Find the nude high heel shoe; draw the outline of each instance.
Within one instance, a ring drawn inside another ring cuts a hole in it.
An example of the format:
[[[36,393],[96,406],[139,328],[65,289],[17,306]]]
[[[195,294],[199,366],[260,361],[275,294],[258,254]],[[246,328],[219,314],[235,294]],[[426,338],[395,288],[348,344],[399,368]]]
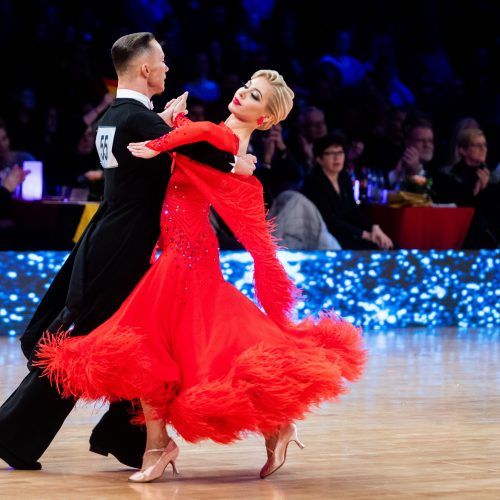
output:
[[[152,465],[133,474],[129,477],[129,481],[134,482],[150,482],[161,477],[164,473],[166,468],[170,463],[172,466],[174,476],[179,473],[176,467],[175,462],[179,454],[179,449],[175,442],[171,439],[167,446],[164,448],[147,450],[144,454],[155,452],[162,452],[162,453],[158,460]]]
[[[299,441],[295,424],[291,423],[281,427],[280,428],[274,448],[270,448],[268,445],[268,440],[266,440],[266,446],[268,453],[268,459],[266,463],[260,471],[260,477],[264,478],[275,472],[285,464],[288,445],[293,441],[302,449],[306,446],[303,443]]]

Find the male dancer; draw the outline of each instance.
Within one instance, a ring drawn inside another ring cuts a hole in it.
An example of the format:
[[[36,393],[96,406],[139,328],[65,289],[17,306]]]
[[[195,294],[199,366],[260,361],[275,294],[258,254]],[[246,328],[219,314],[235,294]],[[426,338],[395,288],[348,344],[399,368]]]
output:
[[[132,156],[125,147],[130,143],[161,136],[169,130],[164,120],[170,121],[173,109],[186,96],[176,99],[160,116],[152,111],[151,96],[162,94],[167,70],[162,49],[152,33],[134,33],[118,38],[111,50],[113,63],[118,76],[117,98],[98,123],[96,144],[105,174],[104,200],[90,224],[56,276],[21,338],[22,349],[29,361],[30,372],[0,409],[0,458],[16,469],[41,469],[41,464],[37,461],[47,448],[76,402],[73,398],[62,398],[46,377],[41,377],[40,371],[31,365],[39,339],[45,331],[72,330],[72,335],[84,335],[96,328],[116,311],[148,269],[152,253],[159,234],[159,222],[162,203],[170,175],[169,157],[164,155],[147,161]],[[111,453],[125,465],[140,468],[145,447],[145,430],[130,423],[131,402],[123,401],[112,404],[94,429],[90,438],[90,450],[105,455]],[[203,143],[185,153],[195,160],[209,164],[222,171],[252,175],[254,159],[251,155],[236,161],[232,154],[217,150],[208,144]]]

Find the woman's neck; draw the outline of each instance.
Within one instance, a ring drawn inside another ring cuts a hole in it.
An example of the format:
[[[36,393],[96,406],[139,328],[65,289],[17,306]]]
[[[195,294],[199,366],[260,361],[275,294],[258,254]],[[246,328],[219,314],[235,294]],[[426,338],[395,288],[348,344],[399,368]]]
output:
[[[328,172],[324,169],[323,168],[323,172],[330,181],[336,185],[338,185],[338,180],[339,174],[337,173]]]
[[[252,126],[247,123],[243,122],[232,114],[226,119],[225,123],[233,132],[239,139],[239,146],[238,155],[246,154],[248,147],[250,138],[252,134],[256,127]]]
[[[338,179],[339,175],[338,173],[326,172],[323,168],[323,171],[326,176],[337,193],[340,194],[340,187]]]

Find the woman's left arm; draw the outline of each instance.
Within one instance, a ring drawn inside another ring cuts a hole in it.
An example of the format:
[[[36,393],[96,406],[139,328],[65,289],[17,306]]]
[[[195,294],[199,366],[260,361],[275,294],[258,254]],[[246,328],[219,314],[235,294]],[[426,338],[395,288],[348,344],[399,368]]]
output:
[[[202,142],[208,143],[218,149],[236,154],[238,146],[238,138],[229,130],[225,130],[220,126],[208,121],[198,122],[193,122],[183,115],[178,115],[174,122],[175,129],[157,139],[135,143],[129,143],[128,148],[133,155],[142,158],[151,158],[162,152],[167,151],[171,152],[182,146]]]

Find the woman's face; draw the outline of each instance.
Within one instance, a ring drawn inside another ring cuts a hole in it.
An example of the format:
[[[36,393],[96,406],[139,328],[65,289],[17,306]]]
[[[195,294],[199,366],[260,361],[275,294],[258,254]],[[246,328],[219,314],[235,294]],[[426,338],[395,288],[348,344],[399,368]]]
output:
[[[345,160],[345,152],[342,146],[333,144],[331,146],[327,147],[319,157],[316,157],[316,160],[322,169],[326,174],[334,175],[338,175],[342,170],[344,166]]]
[[[264,77],[259,77],[249,81],[243,86],[237,90],[232,100],[228,106],[230,112],[242,121],[249,122],[257,124],[257,120],[262,116],[266,114],[268,104],[272,91],[270,83]]]
[[[486,160],[488,149],[486,138],[482,135],[474,135],[471,139],[467,147],[459,148],[459,152],[463,157],[467,165],[472,167],[476,167],[486,162]]]

